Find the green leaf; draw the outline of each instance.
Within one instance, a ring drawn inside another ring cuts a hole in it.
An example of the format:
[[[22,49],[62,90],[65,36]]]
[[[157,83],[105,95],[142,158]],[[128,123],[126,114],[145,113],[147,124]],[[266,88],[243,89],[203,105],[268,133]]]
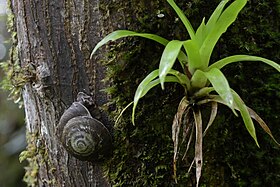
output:
[[[159,73],[159,70],[158,69],[153,71],[148,75],[146,76],[144,80],[140,83],[135,93],[133,106],[132,117],[132,122],[134,125],[134,121],[135,111],[136,107],[140,98],[144,96],[145,94],[143,96],[143,92],[148,92],[147,87],[147,85],[157,77],[158,77]]]
[[[182,73],[179,72],[179,71],[172,69],[171,69],[168,74],[171,74],[175,76],[179,81],[182,86],[188,90],[190,89],[190,81],[186,75]]]
[[[178,59],[180,63],[183,70],[184,70],[187,65],[188,61],[188,58],[186,54],[182,51],[180,51],[178,57]]]
[[[149,74],[139,85],[135,93],[133,106],[132,117],[132,123],[135,124],[135,113],[136,107],[140,98],[144,97],[150,89],[151,89],[155,86],[159,84],[160,84],[160,80],[154,78],[158,77],[159,71],[160,70],[155,70]],[[174,76],[166,76],[166,78],[165,82],[175,82],[180,83],[180,81]]]
[[[203,19],[200,26],[198,28],[195,35],[195,39],[191,39],[196,42],[198,46],[201,46],[204,41],[206,36],[207,36],[207,32],[205,22],[205,18],[203,18]]]
[[[236,20],[238,14],[246,4],[247,0],[235,0],[234,2],[225,9],[218,19],[216,24],[215,25],[215,26],[207,36],[205,40],[200,49],[200,53],[202,54],[202,60],[207,62],[208,63],[209,63],[210,57],[213,50],[218,40],[223,33],[226,32],[227,28]]]
[[[162,88],[163,90],[164,88],[164,83],[166,75],[167,75],[173,66],[177,58],[182,46],[184,42],[183,41],[173,40],[172,39],[166,46],[164,50],[160,61],[159,68],[159,76]]]
[[[160,79],[156,79],[152,81],[146,86],[146,88],[142,93],[141,97],[145,96],[150,89],[159,84],[160,84]],[[176,78],[178,77],[172,76],[166,76],[166,78],[165,82],[169,82],[178,83],[180,84],[180,81]]]
[[[91,54],[91,58],[98,48],[99,48],[105,44],[110,41],[114,41],[121,38],[131,36],[137,36],[153,40],[163,45],[167,45],[168,41],[166,39],[154,34],[143,33],[139,33],[131,31],[125,30],[118,30],[111,33],[105,37],[96,45]]]
[[[227,65],[234,62],[247,61],[260,61],[265,63],[271,66],[276,69],[276,70],[280,72],[280,65],[272,61],[265,58],[260,57],[256,56],[244,55],[236,55],[228,57],[227,57],[216,62],[212,64],[212,65],[208,67],[208,69],[215,68],[221,69],[222,68],[226,65]]]
[[[220,3],[212,15],[207,23],[207,25],[205,25],[205,18],[203,18],[203,19],[195,34],[195,37],[190,40],[186,41],[184,45],[185,49],[187,52],[189,60],[189,68],[191,73],[192,73],[197,69],[202,69],[207,67],[209,62],[209,60],[201,59],[201,53],[204,54],[204,51],[200,50],[201,47],[205,41],[206,38],[211,32],[215,27],[217,21],[221,14],[224,7],[228,1],[229,0],[225,0]]]
[[[234,100],[234,102],[239,110],[240,110],[241,115],[244,123],[247,129],[247,130],[254,140],[258,147],[259,147],[259,145],[257,139],[254,125],[249,112],[247,108],[247,107],[239,96],[235,91],[232,91]]]
[[[200,57],[201,56],[199,51],[199,47],[195,41],[193,40],[188,40],[184,42],[184,47],[187,53],[188,59],[189,72],[190,71],[192,75],[196,69],[203,69],[207,67],[207,64],[203,64]]]
[[[180,19],[183,23],[189,34],[192,40],[195,37],[195,33],[193,28],[190,22],[185,15],[181,9],[177,6],[173,0],[167,0],[167,1],[172,7],[175,11],[179,17]]]
[[[228,0],[222,0],[215,10],[212,14],[208,21],[206,25],[208,33],[215,27],[216,23],[222,12],[225,5],[227,4]]]
[[[255,111],[248,107],[247,108],[247,109],[251,118],[255,119],[261,127],[274,141],[279,147],[280,145],[277,141],[272,134],[272,133],[269,128],[266,124],[261,118]],[[198,102],[197,104],[200,105],[205,104],[211,102],[213,103],[214,102],[220,103],[226,105],[224,101],[222,100],[220,96],[216,95],[212,95],[208,98]],[[240,111],[240,108],[235,104],[234,108]],[[241,104],[243,102],[242,100]],[[234,92],[233,89],[232,91]]]
[[[207,79],[208,79],[214,88],[215,90],[221,97],[229,107],[233,109],[233,98],[232,93],[227,80],[226,78],[220,70],[216,68],[213,68],[208,71],[209,72],[204,72],[200,70],[197,70],[194,75],[197,74],[196,77],[200,77],[202,79],[204,75]],[[193,79],[192,80],[193,82]]]
[[[203,71],[199,70],[196,70],[192,76],[191,79],[191,88],[195,90],[200,89],[206,86],[207,82],[207,79],[204,74]]]
[[[194,97],[197,98],[201,98],[206,96],[211,92],[215,90],[213,87],[204,87],[202,88],[196,92],[194,93]]]
[[[120,119],[123,114],[128,108],[130,106],[133,104],[133,101],[129,103],[121,112],[118,116],[115,121],[115,125],[114,126],[116,129],[118,127],[118,123]]]

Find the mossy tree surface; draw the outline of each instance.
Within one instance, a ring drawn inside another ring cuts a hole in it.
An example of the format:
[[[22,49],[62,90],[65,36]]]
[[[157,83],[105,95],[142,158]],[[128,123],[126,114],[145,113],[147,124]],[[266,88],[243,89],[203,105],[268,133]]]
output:
[[[121,122],[117,124],[115,133],[116,147],[114,157],[108,165],[107,170],[110,180],[117,186],[159,186],[194,185],[194,170],[187,176],[188,163],[184,161],[179,164],[179,184],[175,184],[172,175],[172,154],[171,125],[180,97],[183,92],[179,86],[170,86],[162,92],[160,88],[152,91],[144,97],[137,108],[136,127],[132,125],[130,119],[131,110],[125,112]],[[207,135],[204,144],[205,163],[202,179],[202,186],[254,186],[275,185],[280,183],[280,179],[277,173],[280,167],[278,156],[280,151],[276,144],[259,128],[256,129],[261,146],[260,150],[250,138],[241,120],[237,118],[226,108],[222,108],[216,121]],[[237,20],[222,37],[217,46],[212,57],[212,61],[231,55],[244,54],[259,55],[279,62],[279,19],[280,15],[279,2],[275,1],[265,1],[259,2],[249,1]],[[116,117],[125,106],[132,100],[138,84],[150,71],[158,67],[159,59],[163,48],[155,43],[138,38],[127,38],[110,45],[110,51],[107,63],[109,70],[107,77],[114,81],[109,91],[119,111],[111,114]],[[279,74],[271,68],[261,64],[249,63],[229,66],[223,70],[229,79],[231,85],[241,96],[250,107],[254,109],[266,120],[276,137],[279,137],[279,131],[277,126],[279,122]],[[129,4],[134,10],[130,8],[123,8],[122,11],[134,11],[133,16],[124,19],[129,22],[117,29],[124,29],[157,34],[170,39],[184,39],[188,37],[181,24],[177,20],[173,11],[164,3],[149,3],[144,6],[132,2],[123,4]],[[220,1],[191,1],[187,2],[175,1],[184,9],[196,29],[198,27],[203,17],[209,18],[211,13]],[[105,12],[114,11],[117,5],[106,7]],[[119,7],[125,7],[121,2]],[[149,15],[144,13],[151,11]],[[135,22],[139,23],[134,27]]]
[[[33,185],[46,186],[91,186],[95,184],[102,187],[105,183],[98,165],[79,161],[68,155],[55,138],[55,128],[64,109],[72,103],[79,91],[85,91],[94,95],[96,102],[101,108],[103,114],[101,118],[110,127],[107,114],[114,120],[123,108],[132,100],[137,86],[149,72],[157,67],[163,47],[153,42],[138,38],[127,38],[110,44],[107,51],[104,47],[100,52],[107,55],[100,54],[89,60],[90,52],[101,37],[117,29],[124,29],[157,34],[169,39],[188,39],[186,32],[173,11],[165,1],[133,0],[129,1],[91,0],[78,1],[70,0],[60,1],[12,0],[12,8],[15,18],[20,64],[23,67],[30,65],[34,68],[34,79],[29,80],[23,91],[28,132],[34,135],[31,142],[38,150],[41,146],[44,151],[36,151],[40,155],[35,157],[36,173]],[[130,117],[131,111],[127,110],[114,129],[115,148],[113,157],[105,166],[105,171],[110,182],[117,186],[176,186],[172,173],[173,142],[171,136],[171,126],[173,117],[183,92],[179,86],[167,84],[164,92],[158,87],[142,99],[137,109],[136,118],[136,127],[131,124]],[[261,148],[259,150],[247,133],[242,121],[231,115],[229,110],[224,108],[204,141],[205,162],[201,185],[212,186],[272,186],[280,183],[278,172],[280,168],[279,149],[261,130],[257,130]],[[230,55],[242,53],[263,56],[280,63],[279,44],[279,21],[280,16],[279,1],[273,0],[264,0],[260,2],[249,1],[236,22],[220,40],[212,58],[217,59]],[[279,125],[279,76],[269,67],[255,63],[251,66],[235,65],[223,70],[229,76],[232,87],[238,92],[248,105],[256,110],[270,126],[276,137],[280,137]],[[205,15],[207,19],[219,1],[175,1],[184,10],[196,28]],[[192,186],[194,174],[186,175],[188,162],[183,161],[178,163],[178,186]],[[107,94],[99,90],[106,88]],[[104,85],[103,78],[110,86]]]

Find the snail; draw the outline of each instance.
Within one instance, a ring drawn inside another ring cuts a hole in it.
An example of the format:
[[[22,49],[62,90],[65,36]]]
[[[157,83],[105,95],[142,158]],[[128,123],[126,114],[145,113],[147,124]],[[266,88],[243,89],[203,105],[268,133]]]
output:
[[[60,119],[59,123],[57,127],[57,133],[58,138],[67,152],[80,160],[87,161],[101,161],[107,158],[111,155],[112,151],[112,138],[110,133],[106,127],[98,120],[92,117],[89,111],[85,105],[89,103],[80,98],[81,94],[78,94],[78,102],[73,102],[71,106],[64,112]]]

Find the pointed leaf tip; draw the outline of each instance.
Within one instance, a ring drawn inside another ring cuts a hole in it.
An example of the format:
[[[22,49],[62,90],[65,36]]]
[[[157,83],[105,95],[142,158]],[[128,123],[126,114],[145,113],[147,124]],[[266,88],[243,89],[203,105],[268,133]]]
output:
[[[97,50],[97,49],[101,47],[110,41],[114,41],[122,38],[132,36],[136,36],[146,38],[157,42],[163,45],[165,45],[169,42],[166,39],[154,34],[144,33],[138,33],[133,31],[125,30],[118,30],[111,33],[106,36],[99,42],[97,44],[93,50],[90,56],[91,59],[93,55]]]
[[[247,130],[251,136],[254,140],[257,146],[260,147],[258,143],[255,129],[251,116],[249,112],[248,108],[240,97],[236,92],[232,90],[233,95],[234,99],[234,104],[235,102],[236,106],[240,112],[242,118]]]

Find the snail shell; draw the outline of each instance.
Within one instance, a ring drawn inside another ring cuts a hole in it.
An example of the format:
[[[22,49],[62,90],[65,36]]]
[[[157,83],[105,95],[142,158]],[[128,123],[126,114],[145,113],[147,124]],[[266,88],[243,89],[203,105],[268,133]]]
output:
[[[81,160],[94,161],[101,161],[110,156],[112,152],[112,138],[108,130],[101,122],[97,120],[92,117],[87,109],[82,103],[78,102],[74,102],[64,113],[61,118],[57,128],[57,134],[62,144],[68,153]]]

